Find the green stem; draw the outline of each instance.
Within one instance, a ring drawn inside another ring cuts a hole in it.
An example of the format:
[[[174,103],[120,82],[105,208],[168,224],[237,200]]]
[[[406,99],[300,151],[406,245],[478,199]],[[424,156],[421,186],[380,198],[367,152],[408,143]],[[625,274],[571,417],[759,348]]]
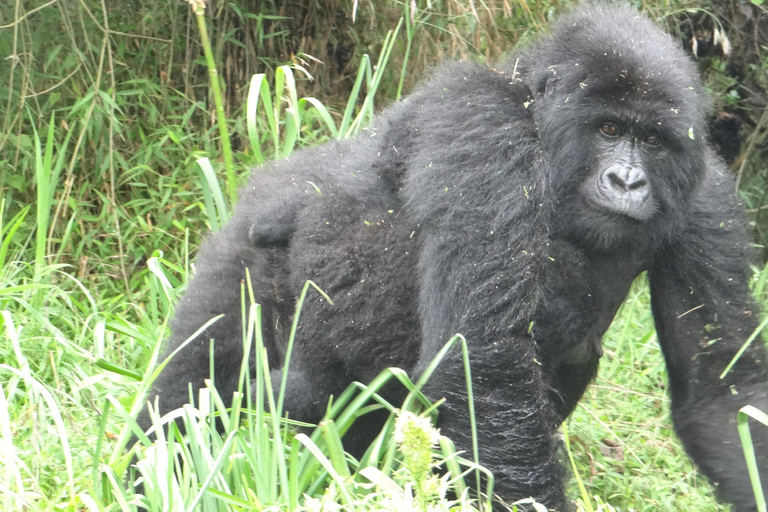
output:
[[[218,126],[221,140],[221,148],[224,159],[226,178],[226,187],[231,204],[234,204],[237,198],[237,188],[231,147],[226,116],[224,108],[218,72],[215,63],[213,54],[208,36],[204,15],[204,8],[199,4],[195,10],[201,41],[203,47],[210,78],[212,92],[214,100]]]
[[[407,71],[407,66],[412,45],[413,33],[414,28],[411,22],[410,12],[409,14],[407,5],[405,9],[406,29],[407,45],[403,60],[396,96],[396,100],[399,101],[402,96],[402,91],[404,82],[404,78]]]

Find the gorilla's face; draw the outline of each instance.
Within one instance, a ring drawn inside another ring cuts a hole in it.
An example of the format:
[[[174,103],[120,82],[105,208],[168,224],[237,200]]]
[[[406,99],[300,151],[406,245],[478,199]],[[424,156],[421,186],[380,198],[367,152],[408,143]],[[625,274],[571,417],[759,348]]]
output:
[[[674,235],[676,221],[687,208],[705,168],[704,115],[707,109],[692,71],[676,58],[678,49],[663,45],[638,51],[633,48],[619,48],[622,39],[618,36],[605,39],[591,38],[577,48],[565,52],[559,47],[537,61],[549,64],[534,70],[532,87],[539,138],[551,170],[551,182],[557,198],[556,217],[551,236],[566,238],[588,250],[609,251],[627,249],[640,249]]]
[[[593,151],[596,163],[591,173],[581,185],[580,190],[590,205],[604,212],[609,219],[615,216],[625,217],[629,220],[648,221],[655,211],[654,195],[645,164],[645,160],[652,160],[660,155],[663,149],[660,137],[656,134],[647,130],[634,130],[617,120],[608,120],[601,123],[594,136]]]
[[[552,182],[558,197],[558,231],[586,249],[611,250],[631,247],[638,250],[673,231],[677,213],[687,209],[688,202],[702,174],[704,148],[702,143],[689,139],[686,129],[679,133],[657,129],[667,123],[664,117],[647,116],[632,109],[623,117],[619,108],[611,115],[588,115],[595,110],[589,101],[584,101],[581,107],[587,115],[571,120],[571,143],[552,148]]]

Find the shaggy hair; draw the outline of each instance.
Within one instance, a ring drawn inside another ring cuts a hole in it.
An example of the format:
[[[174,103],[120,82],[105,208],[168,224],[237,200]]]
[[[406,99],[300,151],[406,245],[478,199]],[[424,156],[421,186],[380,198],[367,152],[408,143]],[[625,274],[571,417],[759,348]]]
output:
[[[226,314],[172,360],[151,389],[165,412],[187,403],[189,382],[196,390],[209,375],[209,339],[215,339],[215,385],[226,400],[236,388],[242,354],[240,283],[248,269],[264,316],[264,334],[272,368],[280,368],[297,295],[307,278],[316,282],[334,301],[333,305],[313,293],[305,301],[289,374],[285,409],[296,419],[313,422],[323,417],[329,395],[339,395],[353,380],[367,382],[387,366],[400,366],[416,378],[454,333],[463,333],[469,344],[481,462],[495,473],[497,495],[509,502],[530,496],[554,510],[568,510],[557,431],[597,372],[603,335],[637,275],[648,270],[658,337],[668,366],[674,426],[691,458],[716,485],[720,497],[742,511],[756,509],[733,417],[748,402],[768,411],[766,352],[761,343],[751,344],[724,380],[719,375],[756,326],[759,315],[748,292],[748,242],[729,175],[703,139],[707,102],[691,61],[668,35],[628,6],[589,4],[562,18],[548,35],[494,68],[470,63],[447,63],[407,99],[379,115],[374,127],[352,140],[325,144],[254,171],[230,223],[201,246],[197,272],[176,311],[167,351],[174,349],[212,316]],[[472,450],[467,398],[460,352],[450,352],[424,390],[431,399],[446,399],[439,412],[439,425],[461,450]],[[616,157],[638,172],[648,193],[643,217],[621,214],[620,191],[595,200]],[[753,430],[761,470],[768,467],[768,434]],[[373,419],[344,438],[352,448],[365,445]],[[402,391],[390,388],[389,397],[396,400]]]

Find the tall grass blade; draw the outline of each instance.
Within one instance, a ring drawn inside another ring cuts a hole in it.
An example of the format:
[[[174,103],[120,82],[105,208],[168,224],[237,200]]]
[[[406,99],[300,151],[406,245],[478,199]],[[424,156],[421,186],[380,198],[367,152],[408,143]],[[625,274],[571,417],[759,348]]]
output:
[[[201,175],[201,187],[203,192],[205,204],[210,226],[213,232],[218,232],[229,219],[229,215],[223,193],[220,186],[218,179],[209,159],[205,156],[197,160]]]
[[[586,512],[594,512],[594,508],[592,506],[591,499],[585,487],[578,470],[573,454],[571,450],[570,441],[567,425],[564,421],[562,425],[565,446],[571,466],[572,472],[575,478],[583,501],[585,506]]]
[[[37,209],[35,255],[35,281],[39,281],[46,266],[46,252],[50,215],[56,183],[64,165],[64,157],[71,133],[66,136],[61,148],[55,166],[53,162],[53,153],[55,145],[55,112],[52,112],[47,133],[44,152],[33,118],[31,122],[34,137],[35,171]]]
[[[261,150],[261,144],[258,133],[257,120],[257,114],[259,99],[263,103],[273,147],[275,152],[279,146],[279,140],[278,117],[274,110],[269,83],[265,74],[260,73],[254,75],[251,79],[246,107],[246,114],[247,128],[250,144],[256,158],[257,165],[260,165],[264,160]]]
[[[355,120],[345,134],[345,138],[353,135],[359,132],[363,127],[367,126],[372,122],[374,115],[374,99],[390,56],[403,21],[401,17],[395,29],[388,32],[385,38],[379,58],[372,74],[370,74],[370,66],[365,69],[369,72],[365,75],[368,79],[367,82],[366,95],[364,99],[363,104]]]
[[[285,112],[287,116],[285,123],[285,132],[281,150],[279,151],[278,158],[287,157],[292,153],[298,139],[301,125],[301,120],[299,116],[299,108],[295,80],[293,73],[289,66],[285,65],[278,67],[275,74],[275,87],[276,99],[281,98],[288,103]]]
[[[737,426],[741,440],[756,503],[758,512],[767,512],[768,510],[762,487],[756,458],[748,421],[750,417],[768,427],[768,415],[749,404],[740,410],[737,416]]]
[[[46,156],[44,157],[38,133],[33,121],[32,126],[34,137],[36,190],[37,196],[36,240],[35,249],[35,281],[39,281],[42,275],[45,264],[45,254],[47,239],[48,222],[50,214],[51,201],[50,184],[51,167],[45,163],[51,161],[48,155],[50,146],[52,142],[52,136],[46,142]]]
[[[29,388],[33,389],[44,401],[54,423],[53,427],[58,437],[61,444],[62,455],[65,463],[67,482],[66,486],[69,493],[69,498],[70,504],[75,504],[75,476],[72,452],[69,443],[69,436],[62,416],[60,407],[48,389],[40,382],[31,376],[28,372],[22,371],[5,364],[0,364],[0,368],[10,372],[23,380]]]
[[[763,295],[765,294],[766,283],[768,283],[768,265],[767,263],[759,273],[756,272],[757,276],[753,281],[754,283],[752,288],[753,292],[753,295],[758,302],[762,302],[764,299]]]
[[[366,76],[372,73],[370,62],[370,57],[365,53],[361,59],[353,86],[349,95],[339,128],[337,138],[347,138],[351,132],[349,127],[352,123],[353,117],[363,82]]]
[[[768,317],[766,317],[744,343],[738,352],[734,356],[719,377],[722,379],[727,375],[742,355],[747,349],[751,344],[768,324]]]
[[[0,272],[4,268],[10,244],[18,230],[21,226],[27,214],[31,210],[31,205],[27,205],[12,217],[7,226],[3,222],[3,214],[5,210],[5,197],[0,202]]]
[[[298,103],[299,107],[299,117],[303,119],[303,114],[307,108],[306,104],[308,103],[317,110],[321,117],[326,128],[330,131],[333,138],[338,140],[339,136],[339,131],[336,126],[331,115],[325,106],[320,101],[313,97],[305,97],[300,99]]]
[[[221,140],[221,148],[225,166],[226,184],[230,202],[234,204],[237,199],[237,183],[229,134],[220,81],[206,27],[204,11],[204,3],[200,2],[194,9],[198,25],[201,42],[203,48],[210,79],[211,90],[214,101],[217,118],[217,124]]]

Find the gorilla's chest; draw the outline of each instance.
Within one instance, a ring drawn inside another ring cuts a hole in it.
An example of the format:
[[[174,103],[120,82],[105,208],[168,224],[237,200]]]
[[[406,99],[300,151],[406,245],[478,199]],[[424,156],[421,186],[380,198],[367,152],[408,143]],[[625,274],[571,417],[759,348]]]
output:
[[[622,255],[586,255],[569,244],[553,242],[550,262],[543,272],[541,279],[541,297],[534,316],[533,332],[535,340],[547,364],[556,367],[563,365],[578,365],[599,359],[602,355],[601,340],[626,296],[635,277],[643,270],[639,262],[630,256]]]

